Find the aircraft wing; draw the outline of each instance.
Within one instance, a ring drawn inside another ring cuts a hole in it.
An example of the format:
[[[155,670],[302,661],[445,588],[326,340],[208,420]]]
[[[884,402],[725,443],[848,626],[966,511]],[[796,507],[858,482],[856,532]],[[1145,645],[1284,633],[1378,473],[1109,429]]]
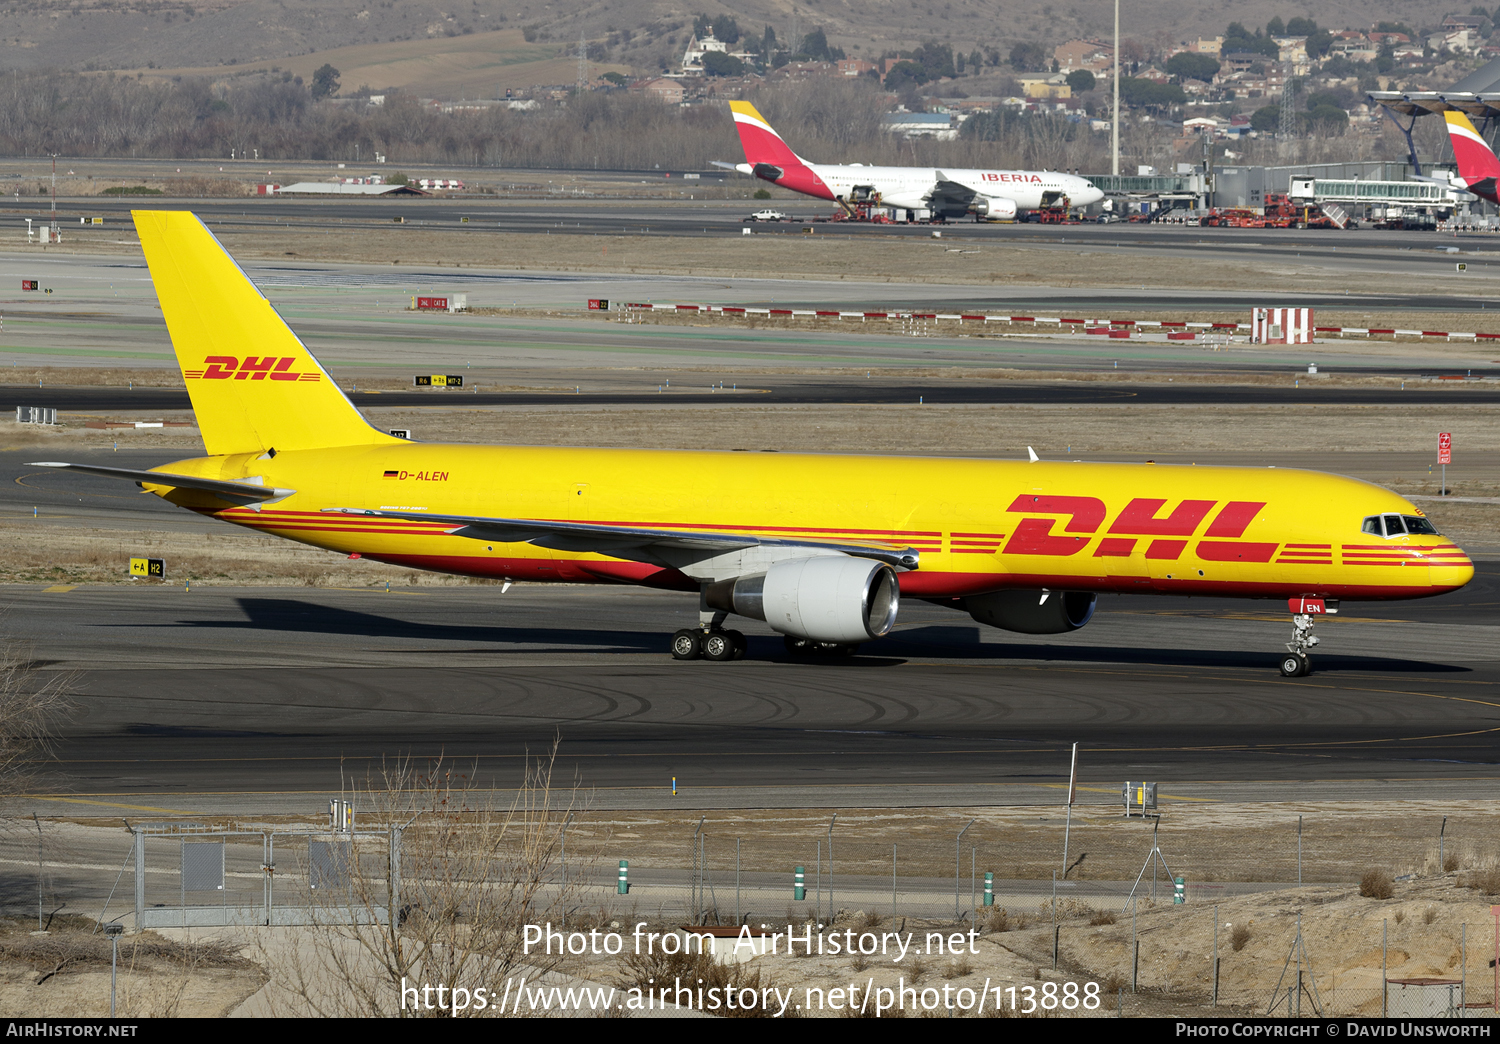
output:
[[[523,542],[562,551],[594,553],[635,560],[651,560],[652,548],[688,550],[708,556],[758,546],[812,547],[838,553],[878,560],[897,568],[909,570],[918,568],[920,554],[917,549],[876,542],[841,542],[760,537],[745,534],[606,525],[548,520],[449,516],[429,513],[331,507],[325,512],[406,520],[441,524],[450,535],[512,543]]]
[[[239,480],[220,480],[143,470],[126,469],[61,462],[30,462],[25,465],[77,471],[107,477],[134,481],[138,483],[206,491],[235,502],[248,503],[282,499],[293,494],[296,490],[268,487],[257,479]]]
[[[933,205],[941,205],[967,207],[979,193],[968,186],[949,178],[940,170],[936,172],[937,180],[930,193],[929,200]]]

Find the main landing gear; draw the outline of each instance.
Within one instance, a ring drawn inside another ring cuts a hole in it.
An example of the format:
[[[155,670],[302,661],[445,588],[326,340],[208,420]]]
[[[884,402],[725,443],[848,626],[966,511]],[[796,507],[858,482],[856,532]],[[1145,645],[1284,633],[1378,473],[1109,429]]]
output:
[[[671,643],[672,654],[675,659],[690,660],[701,658],[713,661],[723,661],[744,659],[749,645],[744,635],[738,630],[724,630],[717,627],[704,627],[695,629],[681,629],[674,634]]]
[[[1301,677],[1311,673],[1310,650],[1320,643],[1320,639],[1312,634],[1315,618],[1319,615],[1338,613],[1338,602],[1334,599],[1304,597],[1290,599],[1288,604],[1291,611],[1294,630],[1292,641],[1286,643],[1287,655],[1282,658],[1279,672],[1285,677]]]

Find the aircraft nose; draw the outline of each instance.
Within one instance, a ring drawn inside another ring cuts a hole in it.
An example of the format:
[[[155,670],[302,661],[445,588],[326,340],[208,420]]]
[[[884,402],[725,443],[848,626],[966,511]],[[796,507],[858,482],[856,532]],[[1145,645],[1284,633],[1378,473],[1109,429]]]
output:
[[[1429,581],[1432,587],[1442,590],[1455,590],[1464,586],[1472,580],[1475,574],[1475,568],[1469,555],[1456,545],[1450,544],[1445,547],[1440,547],[1429,553]]]

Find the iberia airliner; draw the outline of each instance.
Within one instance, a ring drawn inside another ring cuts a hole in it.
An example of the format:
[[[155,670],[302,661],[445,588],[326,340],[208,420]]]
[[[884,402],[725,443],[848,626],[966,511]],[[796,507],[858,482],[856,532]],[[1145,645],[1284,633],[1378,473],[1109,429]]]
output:
[[[1020,212],[1065,204],[1077,208],[1103,200],[1103,192],[1084,177],[1053,171],[1039,171],[816,164],[798,157],[749,102],[736,101],[729,103],[747,162],[736,166],[737,170],[806,195],[848,205],[871,203],[909,211],[930,211],[934,217],[953,218],[971,215],[977,220],[1011,220]]]
[[[675,633],[669,647],[677,658],[733,659],[744,654],[744,636],[723,626],[735,615],[764,622],[784,636],[790,653],[841,652],[890,633],[903,597],[960,609],[982,623],[1025,634],[1063,633],[1089,623],[1098,591],[1288,599],[1295,619],[1283,673],[1306,673],[1314,617],[1343,599],[1411,599],[1452,591],[1473,578],[1472,562],[1406,499],[1369,483],[1307,470],[1069,463],[820,454],[757,454],[424,443],[399,439],[372,428],[199,219],[188,212],[136,212],[135,221],[208,455],[142,471],[53,462],[41,464],[131,480],[176,505],[258,531],[385,563],[468,576],[547,582],[636,584],[685,592],[700,599],[700,626]]]

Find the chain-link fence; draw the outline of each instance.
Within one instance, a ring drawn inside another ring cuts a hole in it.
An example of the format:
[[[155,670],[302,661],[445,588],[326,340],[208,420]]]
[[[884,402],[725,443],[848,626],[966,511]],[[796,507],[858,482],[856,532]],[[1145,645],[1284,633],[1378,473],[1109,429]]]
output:
[[[720,814],[583,812],[568,818],[543,858],[520,859],[508,848],[537,842],[523,830],[476,857],[452,855],[466,827],[434,832],[408,822],[362,820],[360,830],[176,820],[111,828],[62,819],[12,820],[0,839],[1,897],[10,916],[36,917],[40,929],[61,912],[149,928],[379,922],[453,904],[453,877],[503,876],[524,865],[537,875],[524,900],[561,926],[813,926],[922,932],[935,925],[996,935],[1018,958],[1098,981],[1106,994],[1280,1015],[1494,1014],[1496,930],[1487,906],[1500,891],[1500,844],[1485,814],[1247,813],[1242,806],[1146,819],[1093,805],[1068,817],[1053,810],[852,810],[840,813],[794,810]]]

